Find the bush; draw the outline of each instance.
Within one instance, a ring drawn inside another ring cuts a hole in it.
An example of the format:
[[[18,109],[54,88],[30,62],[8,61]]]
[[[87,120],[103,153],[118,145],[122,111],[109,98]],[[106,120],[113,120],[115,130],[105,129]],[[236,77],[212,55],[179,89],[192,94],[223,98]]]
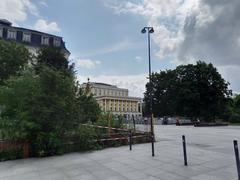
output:
[[[22,158],[23,154],[22,148],[20,147],[15,147],[17,148],[13,148],[6,150],[4,150],[0,151],[0,161],[13,160]]]
[[[64,152],[64,145],[60,138],[54,133],[44,133],[42,132],[37,135],[36,140],[33,144],[32,142],[30,149],[32,157],[33,156],[38,156],[42,157],[56,155],[63,154]]]
[[[232,123],[240,123],[240,115],[238,114],[232,114],[229,119],[229,122]]]
[[[95,130],[96,129],[92,127],[87,125],[79,125],[79,127],[73,131],[68,133],[67,136],[69,140],[66,142],[66,146],[68,146],[72,143],[70,143],[71,141],[74,145],[75,143],[74,151],[79,151],[94,150],[101,149],[101,145],[97,142],[98,136]],[[67,149],[70,147],[66,147]]]

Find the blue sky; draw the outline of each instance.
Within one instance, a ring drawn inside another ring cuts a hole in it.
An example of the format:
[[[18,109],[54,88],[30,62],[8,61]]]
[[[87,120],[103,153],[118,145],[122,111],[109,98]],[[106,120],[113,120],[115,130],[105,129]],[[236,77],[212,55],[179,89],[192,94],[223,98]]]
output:
[[[148,71],[147,36],[140,33],[142,27],[147,26],[154,26],[155,32],[152,36],[151,40],[152,44],[152,67],[153,71],[157,71],[175,68],[178,64],[194,63],[197,59],[205,60],[212,63],[217,66],[219,70],[226,79],[231,82],[231,86],[235,91],[239,91],[240,87],[236,84],[239,70],[239,65],[236,61],[236,57],[232,58],[231,63],[227,60],[221,59],[221,55],[220,51],[214,43],[215,41],[208,38],[198,46],[194,40],[199,41],[199,37],[204,41],[204,35],[213,30],[217,27],[216,21],[223,16],[222,12],[215,13],[215,6],[209,4],[204,0],[31,0],[1,0],[0,5],[0,18],[8,19],[18,26],[36,29],[42,31],[58,35],[63,37],[67,47],[71,53],[70,60],[76,64],[77,76],[81,83],[85,81],[89,76],[91,81],[98,81],[115,84],[130,90],[130,95],[142,97],[145,88],[146,78]],[[194,28],[194,32],[186,31],[187,26],[194,17],[196,21]],[[232,50],[227,50],[225,54],[233,54]],[[235,31],[234,27],[230,27],[229,33]],[[188,32],[192,33],[190,38],[188,38]],[[230,5],[238,2],[234,0]]]

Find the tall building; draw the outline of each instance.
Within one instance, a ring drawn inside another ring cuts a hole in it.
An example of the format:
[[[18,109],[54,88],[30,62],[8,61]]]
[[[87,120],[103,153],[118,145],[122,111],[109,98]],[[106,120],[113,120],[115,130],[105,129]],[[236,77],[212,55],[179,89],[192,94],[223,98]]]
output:
[[[67,58],[69,57],[70,53],[65,46],[65,42],[63,41],[62,37],[57,36],[41,32],[29,29],[19,27],[15,27],[11,25],[13,24],[7,20],[3,19],[0,19],[0,39],[2,39],[8,41],[15,41],[15,42],[23,44],[29,51],[31,53],[35,55],[37,55],[38,50],[43,47],[49,47],[47,46],[55,47],[59,47]]]
[[[89,86],[92,94],[93,94],[97,101],[103,112],[109,112],[115,115],[121,115],[128,119],[133,117],[138,119],[138,118],[142,117],[142,99],[138,97],[132,97],[128,96],[128,89],[118,88],[117,86],[103,83],[90,82],[82,84],[82,87],[86,89],[87,85]]]

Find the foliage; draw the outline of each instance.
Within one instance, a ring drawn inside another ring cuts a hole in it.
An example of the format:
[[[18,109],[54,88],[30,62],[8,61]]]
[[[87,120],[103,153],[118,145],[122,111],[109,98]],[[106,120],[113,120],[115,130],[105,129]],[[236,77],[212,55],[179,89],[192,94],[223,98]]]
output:
[[[30,56],[27,49],[23,46],[15,43],[13,42],[9,42],[1,40],[0,41],[0,85],[4,83],[4,81],[8,79],[11,76],[18,75],[27,63]]]
[[[226,108],[227,103],[231,94],[231,91],[227,89],[229,84],[221,77],[216,68],[211,64],[207,64],[204,62],[198,61],[196,65],[191,64],[178,66],[175,70],[170,70],[162,71],[159,73],[153,73],[151,79],[152,77],[153,95],[153,112],[155,116],[164,116],[171,115],[186,116],[194,118],[192,119],[200,118],[206,121],[210,121],[215,119],[217,117],[221,116]],[[147,90],[145,93],[146,110],[147,114],[149,111],[150,95],[150,88],[149,83],[146,86]]]
[[[76,144],[77,147],[74,149],[78,151],[93,150],[101,149],[101,146],[96,141],[98,138],[98,136],[94,128],[87,125],[91,125],[89,123],[85,125],[80,124],[77,128],[72,131],[68,133],[67,132],[67,137],[71,139],[71,138],[75,140],[72,141]],[[67,145],[68,147],[68,144]]]
[[[41,150],[46,151],[45,145],[49,146],[54,136],[60,139],[69,128],[73,128],[76,123],[79,123],[77,117],[77,109],[75,105],[75,88],[70,76],[65,76],[62,72],[56,71],[48,67],[44,67],[41,71],[39,75],[35,75],[30,71],[24,73],[20,77],[11,78],[6,82],[6,86],[1,88],[0,97],[3,108],[1,115],[1,120],[0,127],[4,137],[7,137],[13,139],[27,139],[31,144],[38,143],[38,150],[32,146],[33,154],[37,154]],[[52,151],[50,147],[48,154]],[[45,141],[49,139],[49,143]],[[42,144],[42,150],[40,147]]]
[[[35,64],[35,68],[37,69],[41,69],[42,64],[43,65],[55,68],[55,69],[68,72],[74,69],[72,65],[69,65],[68,59],[65,57],[61,49],[59,48],[53,47],[49,47],[47,48],[43,48],[39,50],[37,58],[37,63]]]
[[[36,136],[36,137],[35,141],[32,142],[31,147],[32,148],[31,151],[33,156],[36,155],[42,157],[47,156],[51,156],[57,154],[63,154],[64,152],[64,146],[63,142],[59,136],[57,136],[57,133],[53,132],[39,132]]]
[[[1,150],[0,153],[0,162],[3,161],[9,160],[13,160],[21,158],[23,154],[22,148],[21,147],[17,147],[15,148],[8,149],[6,150]]]
[[[99,115],[99,117],[96,123],[94,124],[107,127],[109,126],[115,128],[122,128],[124,127],[123,116],[117,116],[117,117],[112,114],[108,112],[109,113],[106,113]]]
[[[233,123],[240,123],[240,95],[237,95],[231,99],[233,100],[229,102],[231,103],[228,104],[228,110],[227,114],[230,122]]]
[[[30,67],[26,68],[17,74],[17,76],[11,76],[0,88],[0,127],[1,137],[14,140],[27,140],[30,145],[30,152],[32,156],[47,156],[55,154],[60,154],[64,152],[64,138],[67,133],[76,129],[80,123],[85,123],[89,121],[95,122],[101,112],[96,100],[91,96],[85,95],[75,82],[74,73],[72,67],[74,66],[69,66],[67,60],[59,50],[50,48],[41,50],[34,68]],[[88,137],[92,131],[88,131],[81,128],[82,133],[82,137],[86,133]],[[85,148],[88,147],[87,143]]]
[[[92,94],[84,93],[86,92],[81,89],[79,89],[76,96],[76,107],[78,107],[78,110],[79,114],[78,119],[82,119],[81,120],[82,123],[91,122],[96,122],[99,117],[101,113],[101,110],[97,102],[93,96]]]

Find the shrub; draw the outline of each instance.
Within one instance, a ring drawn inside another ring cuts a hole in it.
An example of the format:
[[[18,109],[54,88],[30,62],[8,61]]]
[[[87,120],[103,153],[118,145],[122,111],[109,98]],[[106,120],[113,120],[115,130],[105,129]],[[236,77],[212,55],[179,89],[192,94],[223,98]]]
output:
[[[23,152],[21,147],[15,147],[17,148],[13,148],[5,150],[0,151],[0,161],[12,160],[22,158]]]
[[[229,119],[229,122],[232,123],[240,123],[240,115],[238,114],[232,114]]]
[[[37,135],[36,140],[35,142],[31,144],[30,151],[31,149],[31,155],[34,156],[38,156],[42,157],[56,155],[63,154],[64,150],[63,142],[60,138],[59,136],[58,136],[54,133],[44,133],[42,132]]]
[[[66,146],[67,146],[72,143],[68,143],[72,141],[73,144],[75,144],[75,151],[79,151],[94,150],[101,149],[101,145],[97,142],[98,136],[95,130],[96,129],[92,127],[87,125],[79,125],[79,127],[73,131],[69,132],[67,135],[68,139],[69,139],[67,143],[66,141]]]

